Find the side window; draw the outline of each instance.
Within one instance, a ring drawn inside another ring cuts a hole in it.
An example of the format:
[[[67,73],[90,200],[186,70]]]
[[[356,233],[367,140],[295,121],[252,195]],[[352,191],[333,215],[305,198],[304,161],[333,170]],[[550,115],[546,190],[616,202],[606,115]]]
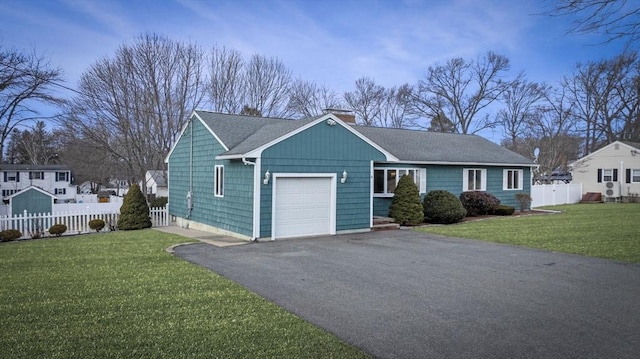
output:
[[[214,189],[215,187],[214,194],[217,197],[223,197],[224,195],[224,166],[222,165],[216,165],[215,168]]]
[[[463,191],[486,191],[486,169],[463,169]]]
[[[523,170],[511,170],[507,169],[503,171],[503,190],[523,190]]]

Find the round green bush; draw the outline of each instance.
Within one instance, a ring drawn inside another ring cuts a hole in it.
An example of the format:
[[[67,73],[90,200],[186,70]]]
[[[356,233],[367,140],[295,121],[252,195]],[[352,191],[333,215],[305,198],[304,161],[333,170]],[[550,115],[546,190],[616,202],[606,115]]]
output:
[[[61,235],[67,231],[67,226],[63,224],[55,224],[49,228],[48,232],[51,234],[57,236],[55,237],[60,237]]]
[[[145,198],[137,184],[133,184],[123,199],[123,203],[120,209],[120,215],[118,219],[117,226],[119,230],[135,230],[139,229],[150,228],[152,225],[151,219],[149,215],[149,208]]]
[[[5,242],[12,241],[21,237],[22,237],[22,233],[20,231],[13,229],[9,229],[0,232],[0,241]]]
[[[424,215],[430,223],[445,224],[449,224],[459,222],[465,217],[467,212],[458,198],[453,194],[444,190],[435,190],[430,192],[424,197],[423,204]]]
[[[473,216],[492,214],[500,204],[500,200],[489,192],[475,191],[462,192],[459,198],[462,204],[467,211],[467,216]]]
[[[105,226],[105,221],[101,219],[93,219],[89,221],[89,227],[97,232],[98,232],[104,228]]]
[[[494,210],[494,214],[496,215],[505,216],[512,215],[515,211],[515,207],[511,206],[504,205],[500,205]]]
[[[389,211],[389,216],[395,220],[395,222],[401,225],[418,225],[424,222],[424,215],[421,200],[418,189],[414,182],[413,178],[405,174],[398,182]]]

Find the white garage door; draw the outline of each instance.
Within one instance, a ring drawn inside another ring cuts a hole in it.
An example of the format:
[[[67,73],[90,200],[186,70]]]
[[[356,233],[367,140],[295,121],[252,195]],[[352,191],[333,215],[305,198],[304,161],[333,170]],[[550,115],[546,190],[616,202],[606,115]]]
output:
[[[281,177],[274,180],[275,186],[273,212],[273,238],[280,238],[330,234],[335,233],[334,204],[332,186],[333,179],[329,177]]]

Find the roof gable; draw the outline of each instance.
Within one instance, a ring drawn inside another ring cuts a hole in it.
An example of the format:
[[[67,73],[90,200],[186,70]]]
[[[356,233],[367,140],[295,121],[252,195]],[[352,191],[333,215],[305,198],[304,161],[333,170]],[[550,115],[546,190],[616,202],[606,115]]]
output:
[[[19,196],[29,191],[34,190],[53,198],[53,199],[57,199],[57,196],[54,195],[38,187],[31,185],[9,196],[5,197],[7,199],[12,199],[17,196]]]
[[[617,144],[622,145],[628,148],[633,154],[635,150],[636,151],[640,151],[640,143],[638,143],[627,141],[616,141],[604,146],[597,150],[589,154],[578,159],[574,163],[574,165],[585,161],[591,158],[596,157],[603,152],[606,151]]]

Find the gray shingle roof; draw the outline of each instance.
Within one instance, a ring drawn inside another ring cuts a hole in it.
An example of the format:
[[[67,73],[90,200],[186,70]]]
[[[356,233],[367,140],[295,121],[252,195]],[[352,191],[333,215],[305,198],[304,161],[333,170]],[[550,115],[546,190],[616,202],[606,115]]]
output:
[[[400,129],[354,126],[356,130],[403,161],[416,162],[443,162],[466,163],[506,164],[535,165],[532,160],[511,151],[479,136]]]
[[[70,166],[64,165],[59,165],[55,164],[47,165],[18,164],[0,164],[0,170],[5,171],[35,171],[58,170],[71,170]]]
[[[404,162],[467,163],[534,165],[533,161],[500,146],[479,136],[400,129],[353,126],[351,127],[372,141]],[[301,127],[317,119],[321,116],[298,120],[293,120],[274,118],[261,118],[252,116],[232,115],[201,111],[196,111],[198,115],[221,140],[230,149],[224,155],[242,155],[256,149]]]
[[[221,140],[229,150],[221,155],[241,155],[260,147],[280,137],[317,119],[318,117],[296,120],[238,115],[232,115],[201,111],[197,111],[198,115]]]

